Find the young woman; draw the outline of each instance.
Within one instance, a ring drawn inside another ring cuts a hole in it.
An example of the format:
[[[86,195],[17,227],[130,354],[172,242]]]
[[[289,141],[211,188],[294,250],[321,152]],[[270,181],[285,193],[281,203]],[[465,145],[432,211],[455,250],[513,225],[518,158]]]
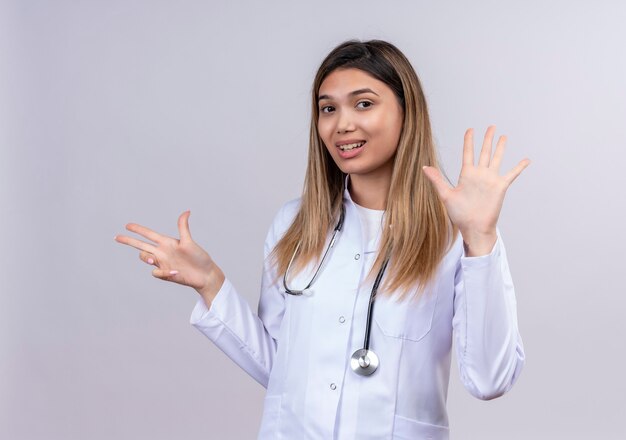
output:
[[[446,401],[453,336],[455,340],[461,380],[470,393],[481,399],[494,399],[510,389],[522,370],[524,355],[517,325],[515,296],[503,243],[496,226],[506,189],[530,162],[525,159],[503,176],[498,175],[506,140],[502,135],[491,155],[495,126],[488,127],[478,161],[474,159],[473,129],[465,132],[462,173],[455,188],[442,178],[432,137],[426,101],[417,75],[404,55],[390,43],[377,40],[363,42],[349,41],[335,48],[324,60],[314,80],[308,165],[302,197],[285,204],[278,212],[267,235],[258,315],[254,314],[213,260],[191,238],[186,211],[178,220],[180,239],[166,237],[134,223],[126,228],[157,244],[117,235],[116,240],[141,250],[140,259],[154,266],[153,276],[195,288],[201,296],[192,313],[191,322],[267,390],[259,439],[448,439]]]

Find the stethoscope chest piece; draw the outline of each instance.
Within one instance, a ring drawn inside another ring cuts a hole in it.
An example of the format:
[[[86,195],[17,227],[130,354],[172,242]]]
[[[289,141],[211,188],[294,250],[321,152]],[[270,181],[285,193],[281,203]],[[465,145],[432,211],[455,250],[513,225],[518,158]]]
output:
[[[356,374],[364,376],[369,376],[375,372],[379,365],[379,360],[377,355],[373,351],[362,348],[355,351],[352,356],[350,361],[350,365],[352,369]]]

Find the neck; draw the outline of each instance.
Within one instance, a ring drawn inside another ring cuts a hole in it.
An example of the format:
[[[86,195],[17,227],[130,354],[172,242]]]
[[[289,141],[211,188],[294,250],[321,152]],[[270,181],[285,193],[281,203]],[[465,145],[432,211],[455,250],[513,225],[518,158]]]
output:
[[[366,175],[350,174],[349,183],[349,190],[352,200],[357,204],[366,208],[378,210],[385,210],[391,181],[391,173],[382,173],[377,175]]]

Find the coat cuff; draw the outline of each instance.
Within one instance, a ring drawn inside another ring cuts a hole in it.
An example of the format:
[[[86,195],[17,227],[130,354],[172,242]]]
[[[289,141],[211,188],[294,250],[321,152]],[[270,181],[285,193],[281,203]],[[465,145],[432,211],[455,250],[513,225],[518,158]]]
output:
[[[225,318],[225,305],[228,304],[228,297],[233,293],[233,286],[227,277],[223,283],[220,289],[213,300],[210,308],[208,308],[203,298],[199,298],[191,314],[190,320],[190,324],[196,327],[210,328],[214,326],[218,323],[224,322]]]
[[[497,238],[492,249],[489,254],[484,255],[480,256],[467,256],[465,249],[465,246],[462,246],[463,251],[462,252],[461,262],[463,267],[480,267],[487,266],[493,263],[495,259],[499,258],[500,253],[501,239],[500,234],[501,233],[497,232]]]

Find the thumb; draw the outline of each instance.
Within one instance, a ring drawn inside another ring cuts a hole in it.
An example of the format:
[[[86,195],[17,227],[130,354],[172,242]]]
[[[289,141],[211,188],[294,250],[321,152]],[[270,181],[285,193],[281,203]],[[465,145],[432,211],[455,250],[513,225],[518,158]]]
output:
[[[188,220],[190,215],[190,210],[184,212],[179,216],[178,223],[178,227],[181,241],[192,241]]]
[[[422,168],[425,174],[434,185],[440,197],[444,198],[445,194],[451,189],[450,185],[444,179],[440,171],[434,167],[428,166],[423,166]]]

